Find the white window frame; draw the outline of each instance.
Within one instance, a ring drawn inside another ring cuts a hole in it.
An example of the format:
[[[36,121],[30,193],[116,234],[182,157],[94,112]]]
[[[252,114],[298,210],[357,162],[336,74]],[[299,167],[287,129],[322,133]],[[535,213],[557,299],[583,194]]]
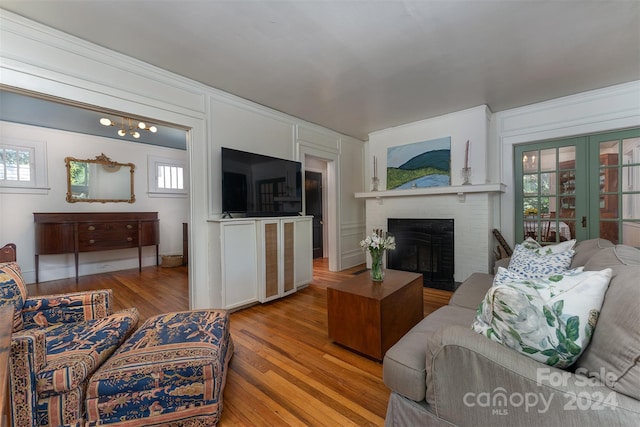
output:
[[[29,159],[32,166],[31,175],[31,181],[26,181],[0,180],[0,193],[44,194],[47,194],[50,188],[48,187],[47,170],[46,142],[37,140],[26,140],[14,138],[3,138],[0,141],[0,147],[4,149],[29,150],[33,157]]]
[[[186,160],[178,160],[174,158],[161,157],[157,156],[148,156],[148,193],[149,197],[176,197],[183,198],[188,196],[189,192],[189,175]],[[183,189],[171,189],[159,188],[157,184],[157,171],[159,166],[181,167],[183,171]]]

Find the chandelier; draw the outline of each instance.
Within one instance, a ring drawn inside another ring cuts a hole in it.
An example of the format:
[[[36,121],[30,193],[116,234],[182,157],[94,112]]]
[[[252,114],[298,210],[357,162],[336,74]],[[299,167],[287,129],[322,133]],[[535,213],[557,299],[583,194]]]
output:
[[[524,154],[522,158],[523,168],[526,171],[536,170],[537,169],[535,152],[529,152],[530,156],[527,156],[527,153]]]
[[[157,127],[153,125],[150,126],[140,120],[136,125],[134,120],[130,118],[121,118],[120,124],[108,118],[100,118],[100,124],[107,126],[115,126],[119,127],[117,134],[122,137],[129,135],[137,139],[141,137],[140,131],[147,131],[153,133],[157,133]]]

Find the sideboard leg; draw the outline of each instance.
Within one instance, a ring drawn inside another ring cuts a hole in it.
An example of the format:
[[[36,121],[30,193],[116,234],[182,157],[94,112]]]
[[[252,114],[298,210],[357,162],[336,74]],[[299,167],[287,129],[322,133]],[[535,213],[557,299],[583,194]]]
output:
[[[79,271],[79,252],[76,251],[74,254],[75,262],[75,279],[76,283],[78,283]]]
[[[35,275],[36,273],[35,280],[36,284],[39,283],[39,256],[37,253],[35,256]]]

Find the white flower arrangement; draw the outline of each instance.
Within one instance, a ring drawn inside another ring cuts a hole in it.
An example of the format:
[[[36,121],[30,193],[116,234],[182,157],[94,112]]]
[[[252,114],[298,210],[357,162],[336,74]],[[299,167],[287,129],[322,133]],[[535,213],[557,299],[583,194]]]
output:
[[[394,250],[396,246],[395,238],[391,235],[387,235],[383,237],[381,231],[375,231],[371,236],[367,236],[365,239],[360,242],[360,246],[364,249],[372,253],[382,252],[386,250]]]
[[[383,261],[383,257],[385,250],[394,250],[396,246],[395,238],[387,233],[383,236],[382,230],[374,230],[373,234],[360,242],[361,247],[369,252],[371,256],[371,277],[374,282],[382,282],[384,277]]]

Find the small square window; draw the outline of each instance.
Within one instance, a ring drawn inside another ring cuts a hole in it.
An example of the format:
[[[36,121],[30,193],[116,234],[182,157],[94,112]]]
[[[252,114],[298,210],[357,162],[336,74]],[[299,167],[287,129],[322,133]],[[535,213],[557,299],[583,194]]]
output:
[[[158,189],[171,190],[184,190],[184,167],[164,164],[157,164],[157,170],[156,170],[158,182],[157,183]]]
[[[186,162],[180,160],[168,158],[164,158],[149,156],[148,160],[149,180],[149,193],[150,197],[170,197],[177,196],[182,197],[188,194],[186,174]]]
[[[0,145],[0,192],[37,193],[47,190],[45,144],[43,141],[33,141],[4,139]],[[36,165],[40,165],[37,169],[36,170]]]

